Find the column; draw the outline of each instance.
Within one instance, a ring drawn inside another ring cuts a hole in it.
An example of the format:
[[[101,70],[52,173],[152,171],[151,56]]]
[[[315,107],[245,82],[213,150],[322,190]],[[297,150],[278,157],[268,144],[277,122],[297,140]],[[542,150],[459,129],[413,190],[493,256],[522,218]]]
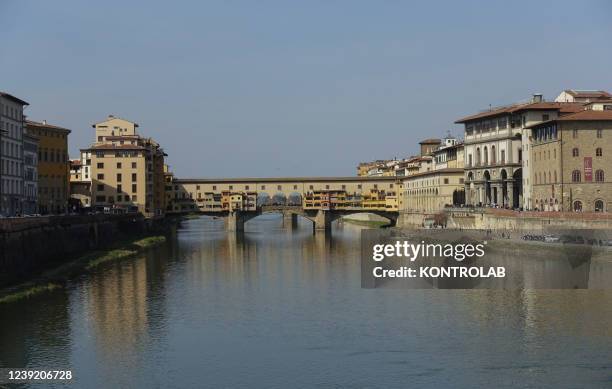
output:
[[[317,231],[327,232],[331,232],[331,224],[332,220],[330,211],[324,210],[318,210],[316,215],[314,219],[314,230]]]
[[[514,185],[513,181],[507,181],[507,187],[508,201],[508,205],[510,209],[514,208]]]

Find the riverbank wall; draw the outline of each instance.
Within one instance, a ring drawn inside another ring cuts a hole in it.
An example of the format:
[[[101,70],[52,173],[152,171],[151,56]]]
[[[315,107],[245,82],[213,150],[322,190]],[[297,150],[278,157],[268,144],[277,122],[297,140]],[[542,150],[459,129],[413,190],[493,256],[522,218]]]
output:
[[[45,217],[0,219],[0,287],[10,285],[28,279],[45,270],[61,264],[73,257],[85,253],[90,250],[103,249],[109,247],[115,242],[133,236],[143,235],[164,229],[164,219],[147,219],[138,215],[77,215],[75,216],[51,216]]]
[[[556,212],[523,212],[499,209],[474,210],[470,209],[450,209],[442,212],[437,215],[417,212],[401,212],[398,221],[398,227],[410,229],[421,228],[435,218],[444,223],[446,228],[452,229],[473,230],[511,231],[538,233],[562,229],[591,229],[612,230],[612,215],[608,214]]]

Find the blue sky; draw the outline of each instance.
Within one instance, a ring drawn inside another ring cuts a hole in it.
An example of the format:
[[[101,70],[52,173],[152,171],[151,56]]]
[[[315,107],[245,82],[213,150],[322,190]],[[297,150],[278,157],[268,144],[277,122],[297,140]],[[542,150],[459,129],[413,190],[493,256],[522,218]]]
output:
[[[462,134],[454,119],[486,108],[528,98],[535,91],[550,99],[565,88],[612,90],[612,3],[604,1],[454,1],[450,2],[364,1],[186,1],[179,2],[71,1],[54,2],[0,0],[0,89],[31,102],[26,112],[32,120],[45,120],[72,129],[70,148],[72,157],[94,140],[91,124],[112,114],[139,122],[143,134],[157,138],[168,154],[171,167],[180,177],[354,175],[358,161],[414,155],[420,138],[443,136],[448,130]]]

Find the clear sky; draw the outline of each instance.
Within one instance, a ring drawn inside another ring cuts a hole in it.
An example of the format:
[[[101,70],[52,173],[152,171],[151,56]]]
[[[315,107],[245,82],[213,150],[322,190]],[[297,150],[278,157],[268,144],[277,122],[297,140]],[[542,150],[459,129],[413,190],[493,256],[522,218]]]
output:
[[[552,99],[564,88],[612,90],[612,1],[420,1],[200,1],[48,1],[0,0],[0,89],[31,102],[26,112],[32,120],[43,120],[72,129],[70,140],[71,157],[94,140],[92,124],[112,114],[138,122],[142,133],[159,141],[169,155],[168,162],[179,177],[353,175],[358,161],[407,156],[416,153],[419,139],[442,136],[449,130],[460,136],[461,128],[453,123],[455,119],[489,107],[526,99],[537,91]]]

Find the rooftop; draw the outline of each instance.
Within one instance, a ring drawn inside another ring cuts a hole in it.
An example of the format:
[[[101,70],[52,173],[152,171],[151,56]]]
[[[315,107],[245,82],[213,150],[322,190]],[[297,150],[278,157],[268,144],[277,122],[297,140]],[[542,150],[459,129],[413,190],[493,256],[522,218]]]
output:
[[[421,144],[436,144],[436,145],[441,143],[441,139],[431,138],[430,139],[426,139],[418,143]]]
[[[538,123],[527,128],[531,128],[538,127],[540,126],[555,122],[572,121],[612,121],[612,111],[608,110],[604,110],[600,111],[596,110],[582,110],[582,111],[569,114],[560,117],[554,120]]]
[[[578,90],[571,89],[563,91],[569,94],[575,98],[581,98],[608,99],[612,98],[612,94],[606,91],[600,90]]]
[[[455,123],[463,123],[484,118],[516,113],[529,110],[557,110],[561,113],[576,112],[583,109],[584,103],[548,102],[534,102],[530,103],[520,103],[497,108],[486,111],[473,115],[468,116],[455,121]]]
[[[99,144],[97,145],[93,145],[89,148],[83,150],[143,150],[146,148],[141,146],[128,144],[124,145],[103,144]]]
[[[220,184],[227,183],[279,183],[288,182],[292,183],[303,182],[363,182],[372,181],[395,182],[398,178],[394,176],[353,176],[349,177],[283,177],[275,178],[273,177],[261,178],[197,178],[176,179],[172,182],[179,183],[200,183],[204,184],[211,183],[216,183]]]
[[[28,120],[26,120],[26,125],[27,127],[36,128],[41,128],[49,130],[61,131],[64,132],[69,133],[72,131],[68,129],[58,126],[48,124],[46,121],[41,122],[37,122]]]
[[[24,105],[29,105],[29,103],[14,96],[5,92],[0,91],[0,96],[8,99],[19,104]]]

